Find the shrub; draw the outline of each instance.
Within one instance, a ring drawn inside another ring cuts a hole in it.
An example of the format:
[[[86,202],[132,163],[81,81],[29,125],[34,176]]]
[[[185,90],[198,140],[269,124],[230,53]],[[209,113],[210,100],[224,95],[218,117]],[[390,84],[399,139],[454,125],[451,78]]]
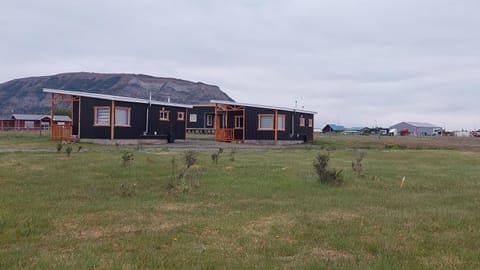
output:
[[[230,161],[232,162],[236,161],[235,160],[236,149],[234,148],[232,148],[230,152]]]
[[[132,162],[133,164],[134,156],[132,152],[131,152],[124,152],[122,155],[122,166],[127,167],[125,166],[129,166]]]
[[[60,143],[58,143],[56,147],[57,153],[60,153],[63,147],[64,146]]]
[[[364,153],[362,152],[356,157],[354,161],[352,161],[352,168],[357,178],[359,177],[363,177],[363,170],[362,161],[364,157]]]
[[[217,152],[212,154],[211,156],[212,160],[213,163],[217,164],[218,162],[218,160],[220,156],[223,152],[223,148],[219,148]]]
[[[334,186],[339,186],[343,184],[343,179],[342,170],[330,169],[328,169],[329,155],[325,154],[319,153],[316,157],[314,161],[314,166],[315,168],[321,184],[333,185]]]
[[[188,193],[195,188],[198,188],[200,185],[199,180],[201,173],[197,166],[194,166],[197,160],[198,153],[194,151],[186,151],[183,157],[185,166],[178,175],[176,174],[177,168],[175,157],[172,157],[171,163],[172,167],[172,176],[170,181],[167,187],[175,194],[184,194]]]
[[[68,146],[65,150],[65,151],[67,155],[67,157],[70,157],[70,155],[72,151],[73,150],[71,146]]]

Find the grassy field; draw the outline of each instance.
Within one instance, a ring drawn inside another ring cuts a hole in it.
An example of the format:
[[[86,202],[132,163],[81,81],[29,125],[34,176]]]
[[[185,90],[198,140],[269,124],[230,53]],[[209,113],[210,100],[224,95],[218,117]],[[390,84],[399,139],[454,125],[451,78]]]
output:
[[[468,151],[399,149],[360,142],[351,147],[351,139],[319,139],[314,145],[274,150],[255,151],[237,150],[231,162],[229,149],[221,155],[217,165],[211,162],[211,152],[199,152],[198,163],[190,169],[200,185],[184,194],[168,188],[173,175],[181,172],[183,151],[153,150],[143,148],[76,144],[70,157],[55,151],[56,143],[30,135],[14,135],[0,135],[0,149],[50,148],[50,152],[0,153],[0,269],[279,269],[357,268],[365,269],[480,269],[480,165],[480,153]],[[330,149],[330,166],[344,171],[345,184],[339,188],[319,184],[312,164],[315,156]],[[363,177],[356,177],[351,168],[351,161],[364,152]],[[121,159],[128,150],[133,154],[133,161],[125,167]],[[406,182],[403,190],[398,186],[405,175]],[[171,164],[175,156],[175,171]]]

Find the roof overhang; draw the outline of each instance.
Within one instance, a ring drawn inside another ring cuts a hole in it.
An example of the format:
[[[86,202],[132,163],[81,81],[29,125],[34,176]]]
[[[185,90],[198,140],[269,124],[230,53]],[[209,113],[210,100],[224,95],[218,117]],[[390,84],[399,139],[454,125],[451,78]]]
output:
[[[193,108],[192,105],[173,103],[164,102],[152,100],[135,98],[119,96],[110,95],[93,93],[77,91],[66,90],[54,89],[44,88],[42,92],[67,95],[84,97],[88,97],[100,99],[117,101],[128,102],[157,105],[164,106],[170,106],[188,108]]]
[[[280,107],[271,106],[254,104],[244,103],[233,102],[229,101],[217,100],[212,100],[209,102],[216,104],[221,104],[237,106],[251,107],[278,110],[295,112],[313,114],[317,114],[317,112],[305,110],[295,109],[294,108]]]

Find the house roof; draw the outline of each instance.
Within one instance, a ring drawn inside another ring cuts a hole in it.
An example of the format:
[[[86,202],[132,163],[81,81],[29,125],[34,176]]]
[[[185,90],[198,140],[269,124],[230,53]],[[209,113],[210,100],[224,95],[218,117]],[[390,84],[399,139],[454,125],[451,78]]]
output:
[[[43,115],[27,114],[13,114],[12,117],[12,119],[29,121],[38,121],[43,119],[44,118],[49,118],[50,120],[50,115],[42,114]],[[66,121],[64,122],[72,121],[70,117],[69,116],[61,115],[54,115],[54,121]]]
[[[218,100],[212,100],[209,102],[216,104],[222,104],[238,106],[252,107],[261,108],[271,109],[278,110],[295,112],[313,114],[317,114],[317,112],[305,110],[283,107],[279,107],[264,105],[253,104],[245,103],[232,102],[228,101]]]
[[[44,88],[42,92],[51,93],[62,94],[74,96],[78,96],[95,98],[109,100],[128,102],[159,105],[166,106],[171,106],[187,108],[192,108],[192,106],[185,104],[171,103],[152,100],[135,98],[119,96],[110,95],[93,93],[76,91],[67,90],[53,89]]]
[[[408,122],[406,123],[416,127],[430,127],[435,128],[439,127],[438,125],[434,125],[429,123],[417,122]]]
[[[40,120],[46,116],[44,115],[26,114],[12,114],[12,118],[17,120],[21,120],[32,121]]]
[[[345,127],[343,126],[332,124],[328,124],[324,127],[326,128],[328,126],[334,131],[344,131],[345,129]]]

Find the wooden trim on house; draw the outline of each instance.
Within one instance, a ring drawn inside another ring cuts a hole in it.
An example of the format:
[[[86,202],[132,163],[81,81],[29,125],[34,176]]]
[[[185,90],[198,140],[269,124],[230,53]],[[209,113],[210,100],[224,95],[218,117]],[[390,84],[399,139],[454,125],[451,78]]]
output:
[[[159,120],[162,121],[170,121],[170,111],[162,109],[161,111],[160,109],[160,113]],[[164,117],[162,117],[162,113],[165,113]]]
[[[115,110],[119,109],[120,110],[127,110],[127,124],[117,124],[116,121],[116,110],[115,113],[114,125],[117,127],[131,127],[131,108],[129,107],[121,107],[119,106],[114,108]]]
[[[111,110],[110,115],[111,113],[110,124],[110,131],[111,129],[110,139],[112,140],[114,139],[115,131],[115,102],[113,99],[111,102]]]
[[[262,131],[274,131],[275,129],[275,118],[274,120],[275,114],[258,114],[258,123],[257,130]],[[261,125],[261,117],[266,117],[264,116],[268,116],[272,118],[272,128],[262,128]]]
[[[111,111],[109,106],[94,106],[94,122],[93,126],[95,127],[110,126],[111,124]],[[108,109],[110,114],[109,117],[109,123],[102,124],[98,124],[97,114],[97,110],[100,109]]]
[[[185,112],[177,112],[177,120],[180,121],[185,121]]]

